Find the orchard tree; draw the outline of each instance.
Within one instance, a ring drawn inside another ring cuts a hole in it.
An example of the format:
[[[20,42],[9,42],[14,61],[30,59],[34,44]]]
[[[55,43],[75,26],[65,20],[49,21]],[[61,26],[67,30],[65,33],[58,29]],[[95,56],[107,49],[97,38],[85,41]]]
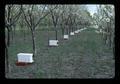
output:
[[[7,30],[7,46],[11,45],[10,44],[10,33],[12,30],[12,25],[13,27],[18,20],[22,12],[21,11],[21,5],[6,5],[5,10],[5,27]]]
[[[60,21],[62,31],[62,35],[66,34],[70,34],[69,33],[68,29],[69,31],[69,25],[68,27],[69,23],[69,17],[70,19],[68,9],[69,6],[67,5],[62,5],[61,8],[62,14],[61,12],[60,18],[61,16]]]
[[[12,25],[13,27],[18,20],[22,12],[21,11],[21,5],[6,5],[5,8],[5,27],[6,35],[7,35],[5,39],[5,57],[6,61],[5,59],[6,65],[6,70],[7,74],[9,71],[9,66],[10,68],[9,64],[9,60],[7,59],[9,59],[8,54],[8,48],[10,44],[10,34],[12,30]]]
[[[52,20],[53,26],[54,24],[55,34],[55,38],[57,41],[58,37],[58,25],[60,14],[61,10],[60,12],[59,8],[61,6],[57,5],[49,5],[48,8],[49,9]],[[54,10],[53,11],[53,9],[54,9]]]
[[[114,24],[115,26],[114,21],[115,23],[114,19],[115,15],[114,17],[114,6],[112,5],[99,5],[97,8],[97,12],[94,17],[95,20],[98,25],[99,29],[103,30],[102,31],[102,36],[104,41],[106,45],[109,45],[109,47],[113,47],[114,45]]]
[[[44,14],[45,8],[46,6],[43,6],[41,7],[40,5],[39,7],[34,5],[24,5],[22,6],[22,13],[23,13],[25,21],[29,29],[30,29],[31,32],[31,35],[32,35],[33,56],[35,56],[37,51],[36,51],[36,43],[35,43],[35,40],[36,38],[35,38],[35,30],[38,25],[42,19],[46,16],[47,16],[47,14],[43,15]],[[38,17],[37,16],[39,16],[39,12],[42,12],[40,18],[38,19]],[[41,10],[37,10],[37,8],[36,7],[40,8]],[[43,10],[41,11],[41,10]]]
[[[22,34],[23,32],[23,38],[25,42],[25,37],[26,25],[25,23],[23,14],[22,14],[17,24],[19,24],[19,28],[20,26],[19,31],[20,29]]]
[[[33,56],[35,56],[37,52],[36,49],[36,44],[35,31],[37,27],[40,23],[50,12],[48,10],[48,6],[46,5],[23,5],[22,8],[22,12],[24,16],[25,21],[27,25],[31,32],[32,38],[33,53]],[[56,8],[52,8],[51,11],[55,9]]]

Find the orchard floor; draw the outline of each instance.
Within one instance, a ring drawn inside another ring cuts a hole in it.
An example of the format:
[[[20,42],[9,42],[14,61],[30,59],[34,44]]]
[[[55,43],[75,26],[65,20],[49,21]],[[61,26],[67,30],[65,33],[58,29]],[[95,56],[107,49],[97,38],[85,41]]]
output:
[[[60,31],[58,35],[59,42],[59,46],[57,47],[49,47],[48,44],[48,36],[51,40],[54,35],[54,32],[50,32],[49,30],[49,34],[45,31],[36,31],[36,40],[37,54],[34,58],[34,63],[30,65],[24,66],[16,66],[15,64],[17,60],[17,54],[21,52],[31,53],[32,51],[32,44],[31,35],[29,32],[25,32],[27,33],[24,41],[23,35],[24,36],[21,32],[22,31],[16,31],[15,36],[13,40],[9,49],[9,57],[10,69],[10,73],[6,74],[6,77],[9,78],[113,78],[115,75],[115,60],[113,59],[114,55],[113,54],[112,49],[110,49],[106,46],[104,45],[101,37],[100,34],[94,33],[96,32],[92,29],[87,29],[73,36],[70,36],[69,40],[63,40]]]

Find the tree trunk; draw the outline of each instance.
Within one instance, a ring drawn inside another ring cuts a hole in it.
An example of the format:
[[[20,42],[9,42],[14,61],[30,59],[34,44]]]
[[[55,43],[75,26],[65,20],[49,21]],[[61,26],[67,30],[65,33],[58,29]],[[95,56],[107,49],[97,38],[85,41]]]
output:
[[[24,37],[24,42],[25,40],[25,28],[23,31],[24,35],[23,33]]]
[[[110,31],[109,40],[109,46],[111,49],[112,44],[111,39],[111,33]]]
[[[114,55],[113,59],[115,59],[115,40],[113,38],[113,44],[112,48],[113,46],[113,51]]]
[[[58,34],[57,36],[58,31],[57,33],[57,29],[56,25],[54,25],[55,31],[55,38],[57,41],[58,38]]]
[[[5,68],[6,67],[5,71],[7,72],[5,73],[9,73],[9,67],[8,54],[8,47],[6,41],[5,42],[5,66],[6,64]]]
[[[13,28],[11,28],[11,35],[12,39],[11,40],[13,44],[13,37],[14,39],[13,35],[14,37],[13,33],[14,35],[13,31],[14,33]]]
[[[7,45],[9,48],[10,42],[10,31],[7,27],[8,32],[7,33]]]
[[[13,39],[15,43],[15,24],[13,27],[13,33],[14,39]]]
[[[70,35],[71,30],[70,26],[68,29]]]
[[[106,43],[107,37],[107,29],[105,29],[105,33],[103,34],[104,36],[104,42],[106,46],[107,41]]]
[[[35,36],[35,30],[31,31],[32,33],[32,37],[33,49],[33,57],[35,57],[36,53],[36,49]]]
[[[13,28],[14,28],[14,37],[15,35],[15,26],[16,28],[15,24]]]
[[[47,32],[47,38],[48,36],[47,41],[48,39],[47,43],[48,41],[48,47],[49,45],[49,39],[50,41],[49,36],[49,29]]]
[[[62,28],[62,35],[64,35],[64,28]]]
[[[76,32],[78,28],[77,29],[77,24],[76,27]]]
[[[73,27],[71,27],[71,32],[73,32]]]
[[[69,34],[69,28],[67,26],[66,31],[66,32],[69,36],[70,32]]]
[[[57,30],[55,30],[56,41],[58,39],[57,36]]]
[[[66,25],[64,29],[66,34],[68,34],[68,30]]]

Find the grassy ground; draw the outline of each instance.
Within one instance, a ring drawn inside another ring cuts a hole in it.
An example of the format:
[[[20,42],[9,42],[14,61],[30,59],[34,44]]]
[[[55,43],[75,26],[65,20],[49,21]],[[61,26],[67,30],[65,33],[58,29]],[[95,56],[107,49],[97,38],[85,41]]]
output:
[[[16,66],[15,63],[17,60],[17,53],[24,52],[28,53],[32,52],[32,47],[31,43],[32,43],[30,35],[31,35],[28,31],[27,33],[25,42],[23,39],[23,35],[20,31],[16,31],[16,33],[15,38],[9,49],[9,54],[10,66],[11,72],[5,76],[7,76],[7,78],[113,78],[115,73],[114,74],[115,63],[113,58],[113,54],[112,49],[107,48],[107,46],[103,45],[103,43],[100,35],[94,32],[94,29],[88,29],[86,30],[85,30],[80,33],[73,36],[70,36],[69,40],[63,40],[60,31],[59,34],[59,46],[57,47],[48,47],[48,37],[51,39],[55,38],[54,37],[54,32],[50,32],[49,30],[49,36],[47,32],[45,31],[36,31],[36,38],[37,50],[37,54],[34,59],[35,62],[33,64],[26,66]]]

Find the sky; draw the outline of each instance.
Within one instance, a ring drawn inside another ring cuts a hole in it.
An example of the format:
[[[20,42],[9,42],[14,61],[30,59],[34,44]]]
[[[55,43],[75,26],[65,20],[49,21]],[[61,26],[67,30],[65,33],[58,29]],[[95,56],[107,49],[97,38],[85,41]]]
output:
[[[90,4],[92,5],[87,5],[87,7],[89,11],[91,14],[92,15],[97,12],[97,7],[96,6],[98,5],[94,5]]]

